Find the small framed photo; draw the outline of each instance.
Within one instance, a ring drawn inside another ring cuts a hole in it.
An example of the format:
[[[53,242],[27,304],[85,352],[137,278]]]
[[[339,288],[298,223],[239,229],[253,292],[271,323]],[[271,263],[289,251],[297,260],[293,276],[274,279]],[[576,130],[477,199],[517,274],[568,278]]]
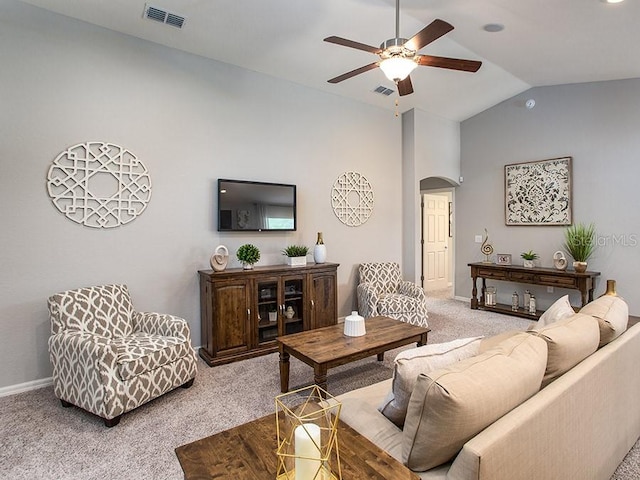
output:
[[[512,258],[511,254],[497,254],[496,257],[496,264],[501,265],[511,265],[512,259]]]

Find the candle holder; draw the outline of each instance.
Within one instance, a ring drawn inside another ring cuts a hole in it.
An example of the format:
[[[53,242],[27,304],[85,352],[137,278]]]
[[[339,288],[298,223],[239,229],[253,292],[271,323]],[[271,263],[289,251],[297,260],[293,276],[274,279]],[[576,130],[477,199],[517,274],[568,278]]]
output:
[[[341,405],[337,400],[318,386],[314,385],[280,395],[275,398],[276,409],[277,449],[277,480],[342,480],[337,435],[337,427]]]

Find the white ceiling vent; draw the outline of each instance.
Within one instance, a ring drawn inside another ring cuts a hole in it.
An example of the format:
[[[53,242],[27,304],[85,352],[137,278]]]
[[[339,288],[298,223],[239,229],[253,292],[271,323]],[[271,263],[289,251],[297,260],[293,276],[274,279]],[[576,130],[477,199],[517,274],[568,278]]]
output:
[[[152,20],[167,24],[178,28],[182,28],[185,21],[185,17],[169,12],[164,9],[154,6],[145,3],[145,8],[143,13],[143,17]]]
[[[381,85],[374,89],[375,94],[376,93],[378,93],[386,96],[390,96],[393,92],[394,94],[394,90],[388,88]]]

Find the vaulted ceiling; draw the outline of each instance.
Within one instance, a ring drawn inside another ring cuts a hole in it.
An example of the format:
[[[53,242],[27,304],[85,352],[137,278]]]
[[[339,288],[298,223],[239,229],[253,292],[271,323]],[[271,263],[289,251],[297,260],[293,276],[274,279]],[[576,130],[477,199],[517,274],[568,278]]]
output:
[[[411,74],[415,93],[399,98],[399,111],[417,108],[453,120],[462,120],[533,86],[573,83],[640,77],[640,27],[640,0],[628,0],[618,4],[607,4],[600,0],[401,0],[400,37],[409,38],[438,17],[455,26],[453,31],[422,49],[420,53],[483,61],[481,69],[475,74],[421,66]],[[377,60],[373,54],[323,42],[324,37],[335,35],[375,46],[395,36],[395,0],[148,0],[22,0],[38,7],[153,42],[391,110],[395,109],[396,93],[388,97],[372,91],[381,85],[395,90],[395,86],[378,68],[337,84],[326,83],[328,79]],[[143,17],[146,3],[186,18],[183,27],[177,28]],[[487,24],[502,24],[505,30],[491,34],[482,28]]]

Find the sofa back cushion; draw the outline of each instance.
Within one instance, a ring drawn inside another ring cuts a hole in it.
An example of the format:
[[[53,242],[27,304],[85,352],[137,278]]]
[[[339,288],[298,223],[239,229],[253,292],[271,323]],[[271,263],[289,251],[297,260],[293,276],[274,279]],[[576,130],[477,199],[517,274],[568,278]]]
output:
[[[378,410],[401,429],[404,423],[410,398],[418,376],[446,367],[454,363],[477,354],[482,337],[471,337],[438,344],[431,344],[406,350],[399,353],[394,360],[394,368],[392,388],[378,409]]]
[[[57,334],[65,330],[75,330],[105,337],[125,336],[131,334],[133,330],[133,324],[132,319],[133,309],[128,290],[126,285],[106,285],[67,291],[53,295],[48,300],[52,334]]]
[[[425,471],[451,460],[468,440],[499,418],[538,392],[545,370],[547,359],[547,344],[540,338],[521,332],[482,354],[463,360],[443,369],[419,376],[410,399],[403,434],[403,462],[414,471]]]
[[[621,297],[609,295],[605,295],[591,302],[581,309],[580,313],[590,315],[596,318],[598,322],[600,333],[599,347],[602,347],[616,338],[626,330],[628,323],[628,305]]]
[[[543,383],[543,387],[547,385],[597,350],[600,338],[600,334],[597,320],[592,316],[579,313],[542,327],[530,330],[531,333],[545,340],[548,346],[548,361]]]

